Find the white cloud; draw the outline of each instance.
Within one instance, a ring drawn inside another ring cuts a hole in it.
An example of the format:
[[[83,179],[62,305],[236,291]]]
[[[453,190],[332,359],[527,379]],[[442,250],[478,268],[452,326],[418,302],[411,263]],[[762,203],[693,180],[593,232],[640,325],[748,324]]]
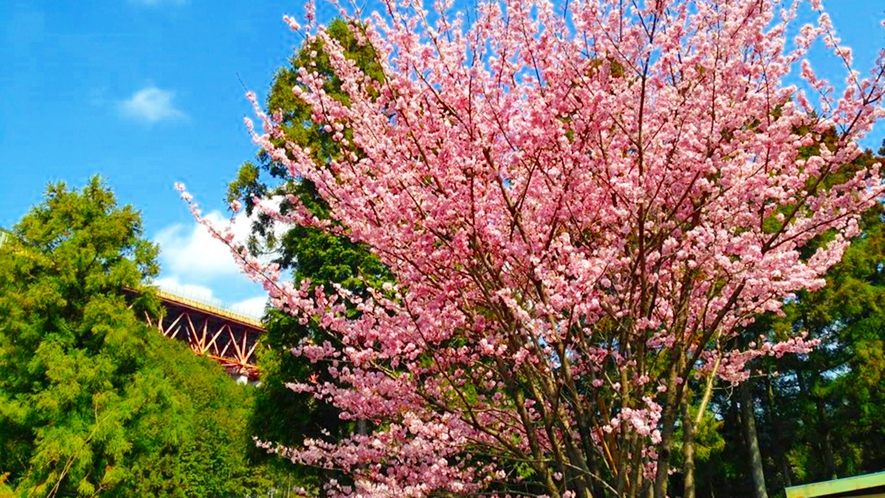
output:
[[[183,281],[203,284],[215,281],[221,278],[239,275],[240,271],[228,246],[213,237],[205,226],[195,222],[191,225],[175,224],[159,232],[154,239],[161,247],[160,262],[165,274],[173,275]],[[232,229],[236,242],[243,243],[249,234],[250,220],[242,213],[235,217]],[[219,212],[214,210],[204,217],[214,225],[220,227],[226,226],[230,221]]]
[[[248,316],[259,318],[263,316],[268,299],[267,295],[262,295],[240,301],[230,306],[231,311]]]
[[[257,319],[262,318],[267,297],[262,293],[261,286],[252,282],[241,273],[228,246],[213,237],[205,226],[194,221],[190,224],[175,224],[160,231],[153,239],[160,247],[160,263],[163,276],[153,283],[159,287],[169,292]],[[219,228],[230,226],[235,242],[244,243],[249,234],[251,221],[242,212],[234,218],[233,223],[219,211],[213,211],[204,216],[212,225]],[[244,300],[242,296],[253,296]]]
[[[183,283],[175,276],[159,278],[152,283],[163,290],[180,296],[194,299],[209,304],[214,304],[220,301],[215,297],[211,288],[205,286],[187,283]]]
[[[267,295],[260,295],[229,304],[218,298],[210,287],[201,285],[181,282],[178,276],[170,276],[156,279],[152,284],[165,291],[186,298],[231,311],[235,313],[260,320],[263,316],[268,299]],[[227,284],[235,284],[235,282],[227,282]]]
[[[194,221],[190,223],[179,223],[166,227],[154,236],[153,241],[159,245],[161,250],[159,260],[163,276],[154,283],[166,291],[226,309],[244,315],[258,319],[262,318],[268,298],[261,285],[251,281],[240,271],[228,246],[213,237],[205,226]],[[213,211],[203,216],[209,223],[219,229],[228,227],[233,235],[233,242],[244,245],[248,237],[253,219],[241,212],[231,220],[219,211]],[[277,235],[283,235],[286,227],[277,223],[274,228]],[[265,255],[258,260],[269,261],[273,256]],[[292,278],[291,273],[285,272],[283,279]]]
[[[187,116],[173,105],[174,92],[160,89],[154,86],[148,86],[134,93],[130,98],[119,103],[118,108],[122,115],[129,118],[150,123],[154,123],[165,120],[181,119]]]

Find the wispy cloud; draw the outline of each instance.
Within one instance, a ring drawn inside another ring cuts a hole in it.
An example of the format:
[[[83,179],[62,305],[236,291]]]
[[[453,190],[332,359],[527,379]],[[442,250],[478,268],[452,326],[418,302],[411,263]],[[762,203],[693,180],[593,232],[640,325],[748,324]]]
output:
[[[128,118],[149,123],[154,123],[165,120],[185,119],[186,115],[173,104],[175,93],[171,91],[163,90],[154,86],[149,86],[135,92],[130,98],[120,102],[118,106],[120,113]]]
[[[265,295],[261,295],[234,303],[230,307],[231,310],[237,313],[252,317],[260,317],[264,315],[265,309],[268,302],[268,297]]]
[[[161,277],[152,283],[159,288],[171,293],[211,305],[223,308],[252,318],[259,319],[263,316],[268,299],[267,295],[261,294],[245,299],[231,303],[218,298],[210,287],[181,281],[178,276]],[[237,282],[226,282],[228,286]]]
[[[212,304],[221,304],[221,302],[214,294],[211,288],[206,286],[182,282],[175,276],[163,277],[155,280],[152,284],[158,287],[169,292],[185,297]]]

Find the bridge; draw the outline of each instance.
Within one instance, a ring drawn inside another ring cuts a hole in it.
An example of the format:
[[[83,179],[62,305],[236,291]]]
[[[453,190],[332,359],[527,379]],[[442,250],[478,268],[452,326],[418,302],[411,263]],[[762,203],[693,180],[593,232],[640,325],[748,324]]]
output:
[[[255,351],[259,344],[258,338],[264,331],[262,323],[258,320],[196,299],[184,297],[158,288],[157,293],[166,312],[158,319],[145,315],[146,322],[167,337],[186,342],[195,354],[207,357],[219,363],[233,376],[250,381],[256,381],[259,373],[255,360]]]

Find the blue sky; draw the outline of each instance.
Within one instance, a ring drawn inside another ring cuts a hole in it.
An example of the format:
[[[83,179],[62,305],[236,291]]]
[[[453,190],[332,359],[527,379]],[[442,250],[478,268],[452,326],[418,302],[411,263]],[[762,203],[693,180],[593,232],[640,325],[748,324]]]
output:
[[[282,14],[302,15],[302,3],[282,0],[101,0],[77,2],[54,0],[0,0],[0,226],[11,226],[34,204],[39,202],[47,182],[63,180],[78,188],[94,173],[106,178],[122,203],[132,204],[142,211],[148,236],[162,244],[163,283],[244,309],[261,309],[262,290],[239,275],[224,251],[198,230],[172,185],[177,181],[185,182],[206,213],[215,211],[216,220],[224,217],[226,185],[241,164],[256,152],[243,125],[243,116],[252,116],[243,85],[263,96],[276,69],[283,65],[300,40],[281,23]],[[885,15],[885,0],[823,0],[845,44],[853,48],[857,66],[865,71],[885,44],[885,31],[877,24]],[[876,148],[885,134],[881,125],[864,145]],[[318,0],[320,18],[328,19],[334,11]]]

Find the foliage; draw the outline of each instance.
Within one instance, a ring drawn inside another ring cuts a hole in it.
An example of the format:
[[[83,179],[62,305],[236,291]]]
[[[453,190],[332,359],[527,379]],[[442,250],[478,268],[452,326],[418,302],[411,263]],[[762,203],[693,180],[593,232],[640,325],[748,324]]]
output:
[[[885,341],[885,279],[882,274],[882,265],[885,260],[885,240],[883,234],[882,209],[878,206],[865,215],[863,236],[854,242],[842,262],[827,274],[827,286],[817,292],[802,296],[789,307],[783,324],[794,329],[804,328],[821,341],[821,346],[810,354],[787,365],[789,374],[776,382],[780,406],[792,402],[799,410],[790,450],[790,460],[806,460],[807,465],[793,467],[800,473],[796,476],[806,482],[838,476],[854,475],[878,471],[885,467],[885,393],[883,345]]]
[[[118,207],[112,192],[96,177],[80,192],[70,190],[62,183],[49,185],[44,202],[34,208],[16,225],[0,251],[0,469],[9,473],[8,482],[19,496],[237,496],[262,486],[260,473],[248,467],[243,452],[248,442],[244,428],[250,400],[249,393],[229,379],[218,366],[191,354],[185,345],[165,339],[139,320],[144,313],[157,314],[159,302],[142,283],[157,274],[156,247],[142,238],[140,215],[130,206]]]
[[[277,264],[293,270],[295,282],[309,281],[311,286],[320,286],[330,291],[337,284],[357,293],[363,293],[367,285],[377,287],[390,276],[366,245],[312,227],[292,226],[277,234],[273,220],[254,206],[253,195],[272,196],[279,199],[283,213],[292,205],[286,196],[294,196],[318,217],[328,219],[328,208],[311,183],[292,176],[287,168],[261,150],[256,161],[243,164],[235,181],[230,184],[228,201],[244,203],[246,212],[255,218],[249,245],[254,253],[272,253]],[[307,326],[285,313],[271,309],[265,319],[265,332],[261,339],[263,347],[258,350],[262,381],[256,392],[256,399],[250,425],[251,432],[262,440],[291,445],[300,443],[304,437],[320,437],[325,433],[341,438],[352,428],[339,418],[339,412],[331,405],[308,394],[293,392],[286,384],[313,378],[330,382],[331,377],[304,358],[291,355],[290,350],[306,337],[319,341],[335,339],[316,327]],[[340,155],[340,147],[321,126],[304,124],[310,122],[311,108],[292,94],[292,87],[298,84],[298,68],[309,64],[329,78],[324,87],[328,95],[342,102],[348,98],[335,76],[321,41],[306,44],[291,58],[289,67],[281,68],[275,76],[266,105],[279,115],[281,131],[286,140],[313,149],[316,160],[325,161]],[[337,19],[328,28],[330,36],[343,46],[347,57],[373,77],[380,80],[381,74],[373,51],[365,45],[359,45],[346,24]],[[305,467],[294,471],[301,483],[316,490],[323,480],[330,478],[331,473]],[[259,449],[252,457],[267,454]]]
[[[786,486],[880,471],[885,465],[885,411],[885,384],[882,380],[882,355],[885,288],[882,273],[885,251],[881,204],[864,214],[862,222],[863,234],[853,241],[844,258],[827,273],[827,285],[814,293],[802,293],[784,309],[785,316],[768,320],[767,327],[771,333],[786,335],[799,330],[807,331],[810,337],[821,341],[819,346],[807,355],[753,365],[760,374],[752,382],[760,426],[760,444],[766,463],[765,475],[770,494],[776,494]],[[712,470],[709,473],[716,489],[735,495],[747,494],[740,486],[745,459],[740,451],[725,456],[718,464],[730,466],[738,471],[730,477]],[[737,418],[729,415],[731,401],[723,397],[717,401],[725,423],[723,434],[731,447],[740,448],[744,446]]]
[[[310,108],[307,129],[325,131],[338,146],[323,154],[303,143],[287,141],[279,114],[258,112],[265,129],[254,138],[293,181],[301,179],[316,197],[288,196],[284,206],[263,191],[252,206],[285,225],[311,228],[367,245],[396,282],[374,286],[364,277],[363,293],[285,281],[276,265],[261,265],[238,249],[246,270],[265,280],[274,304],[306,324],[316,325],[335,341],[308,335],[296,352],[323,366],[329,378],[294,386],[334,405],[344,418],[371,420],[373,430],[343,438],[311,438],[286,452],[297,462],[338,468],[353,476],[353,486],[329,486],[336,493],[414,495],[542,490],[551,496],[666,496],[677,417],[691,378],[713,375],[731,383],[746,381],[748,361],[810,350],[811,343],[792,330],[782,338],[749,344],[735,341],[758,314],[779,311],[793,293],[821,288],[823,273],[838,260],[859,229],[857,220],[882,192],[876,169],[855,169],[859,139],[882,114],[883,59],[867,80],[852,79],[837,102],[803,57],[811,42],[822,37],[850,67],[849,51],[837,44],[827,17],[801,29],[793,51],[784,52],[792,15],[777,19],[777,2],[765,0],[637,2],[630,7],[616,0],[570,3],[558,11],[549,3],[513,0],[479,6],[470,23],[387,1],[391,19],[349,20],[356,40],[376,53],[384,77],[368,76],[327,30],[306,28],[309,43],[319,42],[346,99],[329,95],[328,72],[301,65],[292,95]],[[805,92],[782,83],[790,70],[801,64],[801,79],[822,94],[813,106]]]
[[[297,281],[308,278],[315,284],[325,286],[335,283],[357,290],[364,285],[361,277],[370,277],[383,272],[375,258],[371,258],[365,245],[355,244],[345,237],[337,237],[311,227],[289,226],[281,236],[274,231],[275,225],[267,214],[255,208],[254,199],[267,196],[279,199],[281,212],[285,213],[293,206],[288,196],[294,196],[316,216],[328,220],[328,207],[311,182],[292,175],[286,167],[263,150],[258,154],[257,162],[246,162],[241,166],[236,179],[229,185],[228,202],[242,202],[248,215],[256,215],[249,245],[254,253],[270,252],[275,255],[275,261],[284,268],[294,268]],[[280,145],[286,141],[311,149],[313,157],[322,163],[340,155],[340,146],[322,126],[311,123],[311,107],[293,95],[292,88],[299,85],[298,68],[309,66],[326,77],[323,89],[329,97],[346,103],[347,95],[341,88],[341,82],[335,75],[321,40],[305,43],[290,60],[290,67],[281,68],[275,75],[267,101],[267,107],[275,113],[279,121]],[[329,36],[342,46],[346,57],[365,71],[368,76],[380,81],[381,75],[374,51],[368,46],[358,44],[347,24],[339,19],[331,23],[328,29]],[[370,271],[360,272],[365,267]]]

